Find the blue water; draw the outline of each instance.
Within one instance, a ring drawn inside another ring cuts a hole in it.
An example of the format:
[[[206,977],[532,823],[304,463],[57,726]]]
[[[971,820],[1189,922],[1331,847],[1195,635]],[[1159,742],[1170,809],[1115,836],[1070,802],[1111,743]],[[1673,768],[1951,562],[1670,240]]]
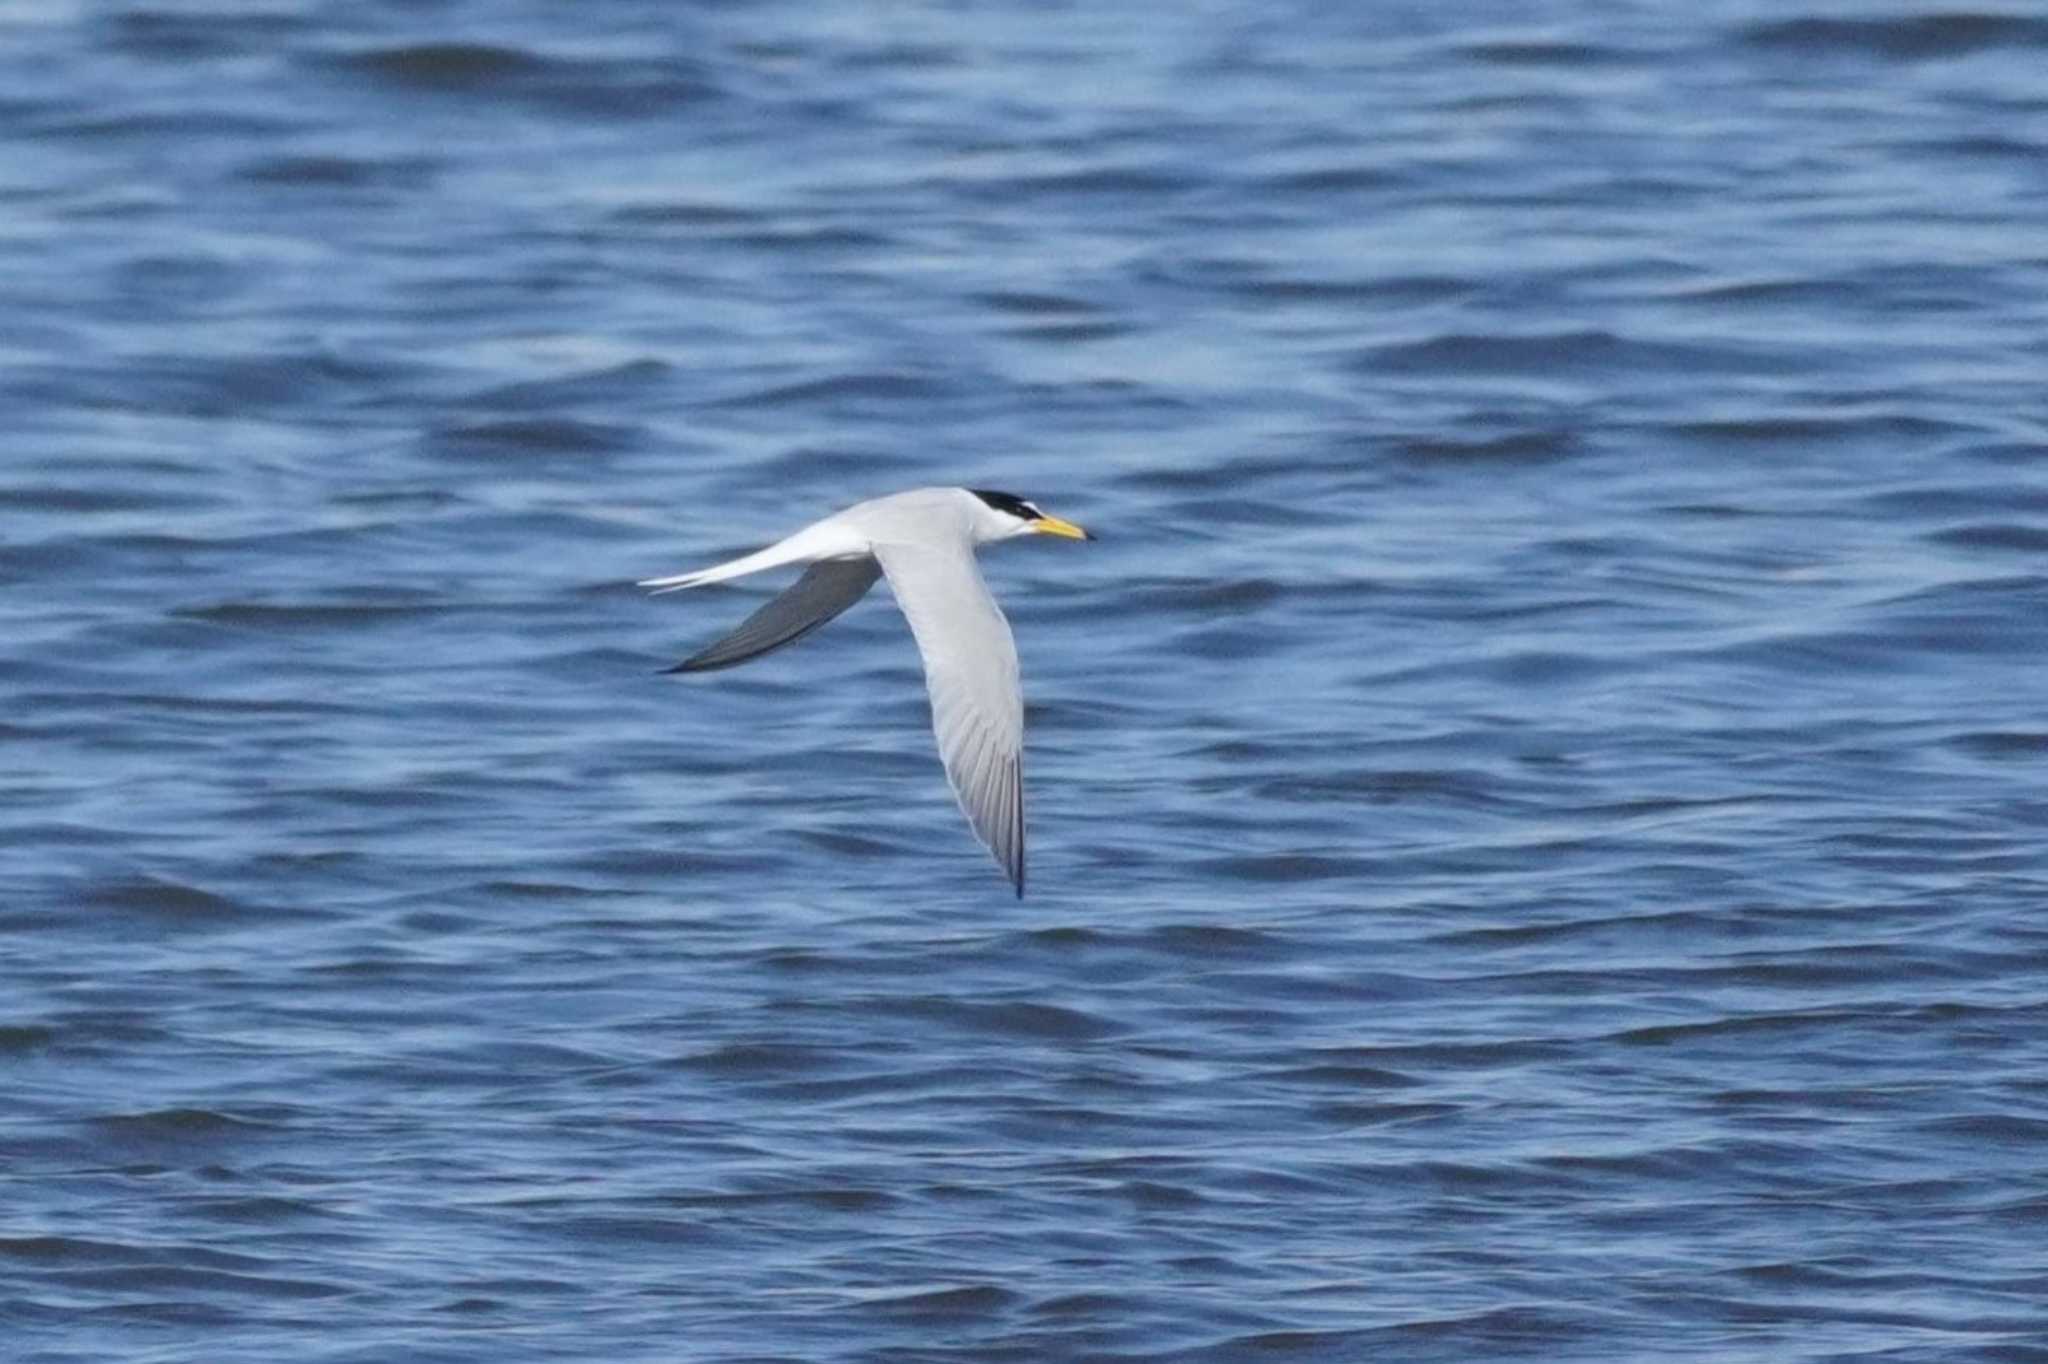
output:
[[[2048,1338],[2048,15],[2019,3],[934,4],[48,3],[0,10],[0,1352],[9,1364],[459,1361],[2039,1360]],[[1031,896],[1019,903],[966,831],[937,770],[914,650],[884,591],[802,645],[729,674],[658,677],[760,603],[771,582],[647,599],[630,582],[739,554],[859,498],[934,482],[1009,488],[1105,536],[995,547],[985,566],[1016,627],[1030,705]]]

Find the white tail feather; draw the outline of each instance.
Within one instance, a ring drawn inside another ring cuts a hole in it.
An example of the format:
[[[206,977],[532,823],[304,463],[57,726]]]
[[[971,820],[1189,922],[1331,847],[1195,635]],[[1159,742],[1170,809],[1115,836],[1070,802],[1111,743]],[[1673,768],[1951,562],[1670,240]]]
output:
[[[836,517],[816,523],[760,551],[700,570],[640,581],[637,585],[657,594],[683,590],[726,580],[786,565],[868,552],[867,542],[840,524]]]

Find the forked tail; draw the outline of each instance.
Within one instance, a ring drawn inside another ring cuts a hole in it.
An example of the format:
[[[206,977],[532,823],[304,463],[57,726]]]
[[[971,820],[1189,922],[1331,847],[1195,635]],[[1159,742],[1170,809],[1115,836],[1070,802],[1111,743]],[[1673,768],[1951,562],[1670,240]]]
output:
[[[682,590],[727,580],[787,564],[806,561],[813,557],[801,547],[794,546],[795,536],[764,549],[708,568],[680,574],[640,581],[637,585],[657,594]]]

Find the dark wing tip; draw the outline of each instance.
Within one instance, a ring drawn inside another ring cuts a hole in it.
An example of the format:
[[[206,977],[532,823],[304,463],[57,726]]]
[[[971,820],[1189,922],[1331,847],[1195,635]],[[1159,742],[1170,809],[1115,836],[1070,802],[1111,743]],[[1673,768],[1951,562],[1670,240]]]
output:
[[[1023,790],[1022,757],[1021,752],[1010,760],[1010,808],[1013,820],[1014,862],[1011,869],[1017,900],[1024,899],[1026,879],[1026,849]]]

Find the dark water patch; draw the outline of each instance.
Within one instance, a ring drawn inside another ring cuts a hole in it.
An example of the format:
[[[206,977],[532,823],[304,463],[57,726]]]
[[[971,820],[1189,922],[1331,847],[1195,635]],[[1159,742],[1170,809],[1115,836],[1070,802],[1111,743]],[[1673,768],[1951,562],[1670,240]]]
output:
[[[695,1247],[708,1247],[718,1244],[725,1235],[723,1231],[694,1220],[637,1216],[601,1216],[586,1215],[551,1219],[560,1234],[582,1243],[615,1251],[650,1248],[676,1253]]]
[[[1901,145],[1901,150],[1934,160],[1953,158],[1983,158],[1989,160],[2008,160],[2030,166],[2037,165],[2043,156],[2048,154],[2048,144],[2036,141],[2027,141],[2007,135],[1983,134],[1910,142]]]
[[[139,916],[167,923],[204,925],[238,919],[256,912],[256,907],[246,902],[167,878],[148,876],[95,884],[84,891],[83,900],[95,909]]]
[[[534,75],[550,70],[551,61],[523,49],[489,44],[447,42],[375,49],[335,58],[339,65],[403,86],[430,89],[487,87],[517,77]]]
[[[242,1273],[167,1265],[150,1265],[62,1271],[49,1275],[50,1281],[84,1292],[138,1294],[180,1293],[293,1300],[317,1300],[342,1295],[351,1291],[347,1285],[325,1281],[287,1278],[266,1274]]]
[[[305,122],[278,114],[254,114],[242,109],[210,108],[197,101],[183,107],[112,115],[98,114],[88,116],[64,115],[53,117],[39,130],[46,135],[99,143],[125,142],[145,145],[165,141],[196,143],[218,140],[249,143],[312,131]],[[72,211],[81,217],[126,216],[149,211],[134,205],[101,201]]]
[[[1357,278],[1349,277],[1323,278],[1256,274],[1248,278],[1218,280],[1216,288],[1252,302],[1313,308],[1329,306],[1358,306],[1378,309],[1428,306],[1468,297],[1479,287],[1470,280],[1452,276],[1420,275]]]
[[[702,67],[684,58],[565,57],[515,45],[449,41],[405,44],[324,56],[318,63],[351,78],[368,79],[402,95],[519,100],[562,114],[609,119],[636,120],[678,116],[720,94]]]
[[[1999,1147],[2037,1148],[2048,1145],[2048,1118],[2033,1118],[2010,1112],[1977,1112],[1931,1120],[1917,1125],[1916,1130],[1933,1138],[1956,1138],[1973,1143],[1980,1142]]]
[[[1054,345],[1075,345],[1112,339],[1130,334],[1136,329],[1128,324],[1104,321],[1038,325],[1010,328],[1004,334],[1019,340]]]
[[[2048,47],[2048,18],[1980,11],[1950,11],[1874,18],[1810,17],[1755,23],[1740,30],[1740,39],[1754,48],[1800,56],[1835,55],[1906,61],[1941,59],[1998,49],[2025,50]]]
[[[516,419],[442,428],[430,437],[431,446],[438,452],[459,457],[586,455],[609,453],[634,448],[642,442],[642,434],[635,428],[619,424],[556,417],[538,416],[528,419]]]
[[[1162,952],[1193,961],[1223,962],[1270,961],[1298,955],[1300,948],[1281,934],[1220,924],[1167,924],[1151,929],[1143,935],[1142,942],[1148,950]]]
[[[1511,794],[1511,783],[1488,771],[1372,769],[1350,769],[1260,779],[1250,789],[1259,798],[1285,805],[1326,805],[1331,802],[1359,802],[1387,805],[1417,801],[1460,808],[1508,810],[1527,807],[1528,796]]]
[[[117,692],[82,688],[61,693],[30,695],[46,715],[53,712],[84,712],[95,716],[141,709],[167,716],[309,718],[346,716],[355,712],[347,705],[288,695],[261,697],[204,694],[193,691],[171,692]]]
[[[610,219],[620,223],[640,225],[718,228],[729,228],[734,225],[761,221],[768,212],[763,209],[707,200],[678,200],[632,204],[614,210]]]
[[[1108,165],[963,181],[955,191],[976,198],[987,196],[1076,197],[1125,200],[1184,193],[1196,185],[1194,178],[1164,163],[1135,163]]]
[[[1175,612],[1206,618],[1216,614],[1254,613],[1289,598],[1294,586],[1260,576],[1220,582],[1204,578],[1138,578],[1124,584],[1126,599],[1115,608],[1122,611]]]
[[[961,48],[941,43],[894,41],[841,53],[837,57],[837,64],[854,71],[898,69],[921,73],[960,65],[965,59]]]
[[[1837,1037],[1845,1030],[1881,1027],[1892,1017],[1886,1012],[1831,1009],[1816,1009],[1791,1012],[1770,1012],[1736,1015],[1693,1022],[1655,1025],[1625,1030],[1613,1035],[1610,1040],[1629,1046],[1664,1047],[1678,1043],[1740,1041],[1768,1037],[1783,1040],[1805,1037]]]
[[[1001,314],[1038,318],[1090,316],[1100,311],[1097,305],[1081,298],[1058,294],[994,290],[974,295],[972,301]]]
[[[1404,1124],[1426,1124],[1457,1116],[1465,1110],[1459,1105],[1439,1102],[1400,1103],[1388,1102],[1322,1102],[1311,1105],[1307,1114],[1318,1122],[1342,1128],[1373,1128]]]
[[[1375,868],[1373,860],[1362,857],[1304,853],[1238,854],[1197,859],[1190,864],[1198,873],[1252,883],[1276,883],[1344,881],[1369,877]]]
[[[1029,1316],[1056,1320],[1075,1319],[1091,1321],[1106,1320],[1128,1320],[1142,1315],[1145,1304],[1139,1297],[1107,1291],[1098,1290],[1059,1294],[1029,1303],[1025,1309]]]
[[[879,1102],[897,1102],[930,1096],[950,1102],[962,1094],[1003,1088],[1007,1077],[1004,1071],[983,1066],[973,1067],[947,1065],[890,1067],[829,1076],[810,1076],[764,1081],[758,1092],[769,1101],[810,1106],[843,1104],[857,1107]]]
[[[1783,362],[1762,348],[1650,341],[1596,329],[1518,334],[1449,333],[1414,341],[1391,343],[1370,348],[1354,363],[1363,372],[1399,374],[1437,372],[1465,375],[1614,375],[1634,372],[1747,374],[1775,372]]]
[[[274,1227],[344,1216],[340,1210],[309,1198],[267,1194],[242,1196],[227,1196],[187,1200],[182,1206],[196,1216],[247,1226]]]
[[[1526,40],[1503,40],[1468,44],[1457,48],[1457,54],[1469,60],[1491,65],[1512,68],[1528,67],[1574,69],[1623,65],[1639,60],[1636,55],[1619,48],[1595,44],[1530,39]]]
[[[1921,520],[1976,516],[2027,514],[2048,515],[2048,489],[2014,482],[1976,482],[1925,484],[1873,492],[1856,503],[1871,516]]]
[[[1992,441],[1964,446],[1957,452],[1972,459],[1999,465],[2034,466],[2048,460],[2048,442],[2027,442],[2023,441],[2005,442]]]
[[[401,373],[396,364],[323,352],[197,357],[158,355],[144,357],[96,377],[97,401],[107,407],[161,413],[172,412],[198,418],[247,417],[252,409],[272,411],[358,401],[392,383]]]
[[[56,1041],[59,1034],[52,1028],[36,1025],[0,1025],[0,1055],[27,1055],[46,1049]]]
[[[814,225],[798,227],[779,227],[735,233],[719,238],[722,242],[750,250],[771,253],[797,254],[879,250],[897,245],[896,239],[877,231],[840,225]]]
[[[1673,435],[1719,445],[1792,444],[1807,446],[1821,443],[1878,440],[1929,441],[1972,434],[1969,427],[1953,422],[1905,413],[1845,413],[1836,417],[1802,414],[1721,419],[1675,423],[1670,429]]]
[[[717,400],[716,406],[743,408],[819,406],[829,411],[936,401],[954,396],[955,389],[943,380],[933,376],[897,371],[881,371],[869,373],[852,373],[775,386]]]
[[[808,844],[832,855],[856,858],[901,857],[910,845],[903,840],[878,838],[866,833],[856,833],[846,830],[812,829],[795,831],[798,837]]]
[[[1392,447],[1399,457],[1426,463],[1496,463],[1515,464],[1546,463],[1571,457],[1581,451],[1581,444],[1576,433],[1562,430],[1510,433],[1492,437],[1463,440],[1441,438],[1407,438]]]
[[[229,601],[181,609],[171,614],[178,618],[258,632],[355,630],[380,627],[396,622],[434,620],[448,615],[449,607],[423,603],[286,603],[243,601]]]
[[[203,1108],[179,1107],[136,1112],[93,1119],[88,1124],[109,1147],[132,1155],[137,1152],[219,1148],[278,1133],[281,1129],[279,1122]]]
[[[1735,306],[1784,306],[1794,308],[1861,306],[1867,302],[1867,293],[1850,282],[1801,276],[1777,279],[1746,279],[1729,282],[1686,286],[1671,295],[1674,302],[1720,309]]]
[[[231,12],[136,7],[109,14],[100,21],[102,37],[109,47],[133,56],[180,62],[269,51],[274,44],[291,40],[312,26],[304,15],[246,9]]]
[[[1318,196],[1353,193],[1377,193],[1397,189],[1410,182],[1410,175],[1403,170],[1374,164],[1329,164],[1266,174],[1256,177],[1252,183],[1261,192]]]
[[[572,372],[560,376],[508,384],[480,392],[468,400],[471,405],[520,409],[550,409],[586,403],[603,403],[628,409],[659,398],[659,388],[671,379],[671,367],[663,361],[643,359],[601,368]]]
[[[185,511],[216,504],[215,498],[157,483],[147,486],[127,485],[71,486],[39,483],[0,487],[0,509],[56,515],[86,515],[144,511]]]
[[[2048,553],[2048,527],[2009,523],[1981,523],[1947,528],[1927,534],[1921,538],[1931,543],[1965,549],[2032,554]]]
[[[728,1045],[680,1059],[677,1063],[690,1069],[743,1078],[762,1078],[783,1079],[838,1068],[844,1064],[843,1058],[815,1047],[781,1044],[742,1043]]]
[[[1942,584],[1908,593],[1873,607],[1871,615],[1882,623],[1889,647],[1950,656],[1965,654],[1996,657],[2027,653],[2039,647],[2048,631],[2048,616],[2041,612],[2048,603],[2048,576],[2029,575],[2016,577],[1977,579]]]
[[[892,476],[908,476],[915,465],[914,456],[901,450],[832,446],[800,445],[763,460],[759,466],[761,473],[772,479],[812,479],[824,473],[841,486],[884,486],[883,479]]]
[[[386,158],[354,157],[336,154],[301,154],[256,158],[244,164],[237,172],[242,179],[258,185],[314,189],[420,189],[430,185],[439,165],[425,157]]]
[[[147,1257],[150,1252],[134,1245],[62,1235],[31,1235],[0,1238],[0,1257],[42,1265],[109,1264],[126,1263]]]
[[[1018,1295],[991,1283],[920,1290],[871,1298],[853,1304],[854,1310],[866,1315],[883,1316],[927,1326],[975,1320],[1007,1312],[1019,1303]]]
[[[249,280],[247,270],[215,256],[198,254],[172,255],[151,253],[123,261],[115,272],[116,285],[125,305],[139,316],[158,318],[176,308],[205,313],[232,299]]]
[[[615,898],[626,893],[616,889],[556,881],[538,882],[506,880],[489,880],[477,884],[476,889],[487,897],[517,900],[534,900],[547,902]]]
[[[970,1033],[1005,1036],[1034,1041],[1088,1042],[1114,1035],[1124,1029],[1111,1019],[1077,1008],[1024,1001],[986,1003],[932,995],[917,996],[878,996],[847,1002],[846,1007],[936,1023]]]
[[[1349,1092],[1410,1087],[1427,1082],[1413,1074],[1384,1067],[1340,1062],[1329,1062],[1294,1066],[1268,1071],[1255,1072],[1253,1078],[1262,1083]]]
[[[1996,761],[2027,761],[2048,758],[2048,731],[1977,731],[1955,735],[1947,740],[1948,745],[1972,757]]]

